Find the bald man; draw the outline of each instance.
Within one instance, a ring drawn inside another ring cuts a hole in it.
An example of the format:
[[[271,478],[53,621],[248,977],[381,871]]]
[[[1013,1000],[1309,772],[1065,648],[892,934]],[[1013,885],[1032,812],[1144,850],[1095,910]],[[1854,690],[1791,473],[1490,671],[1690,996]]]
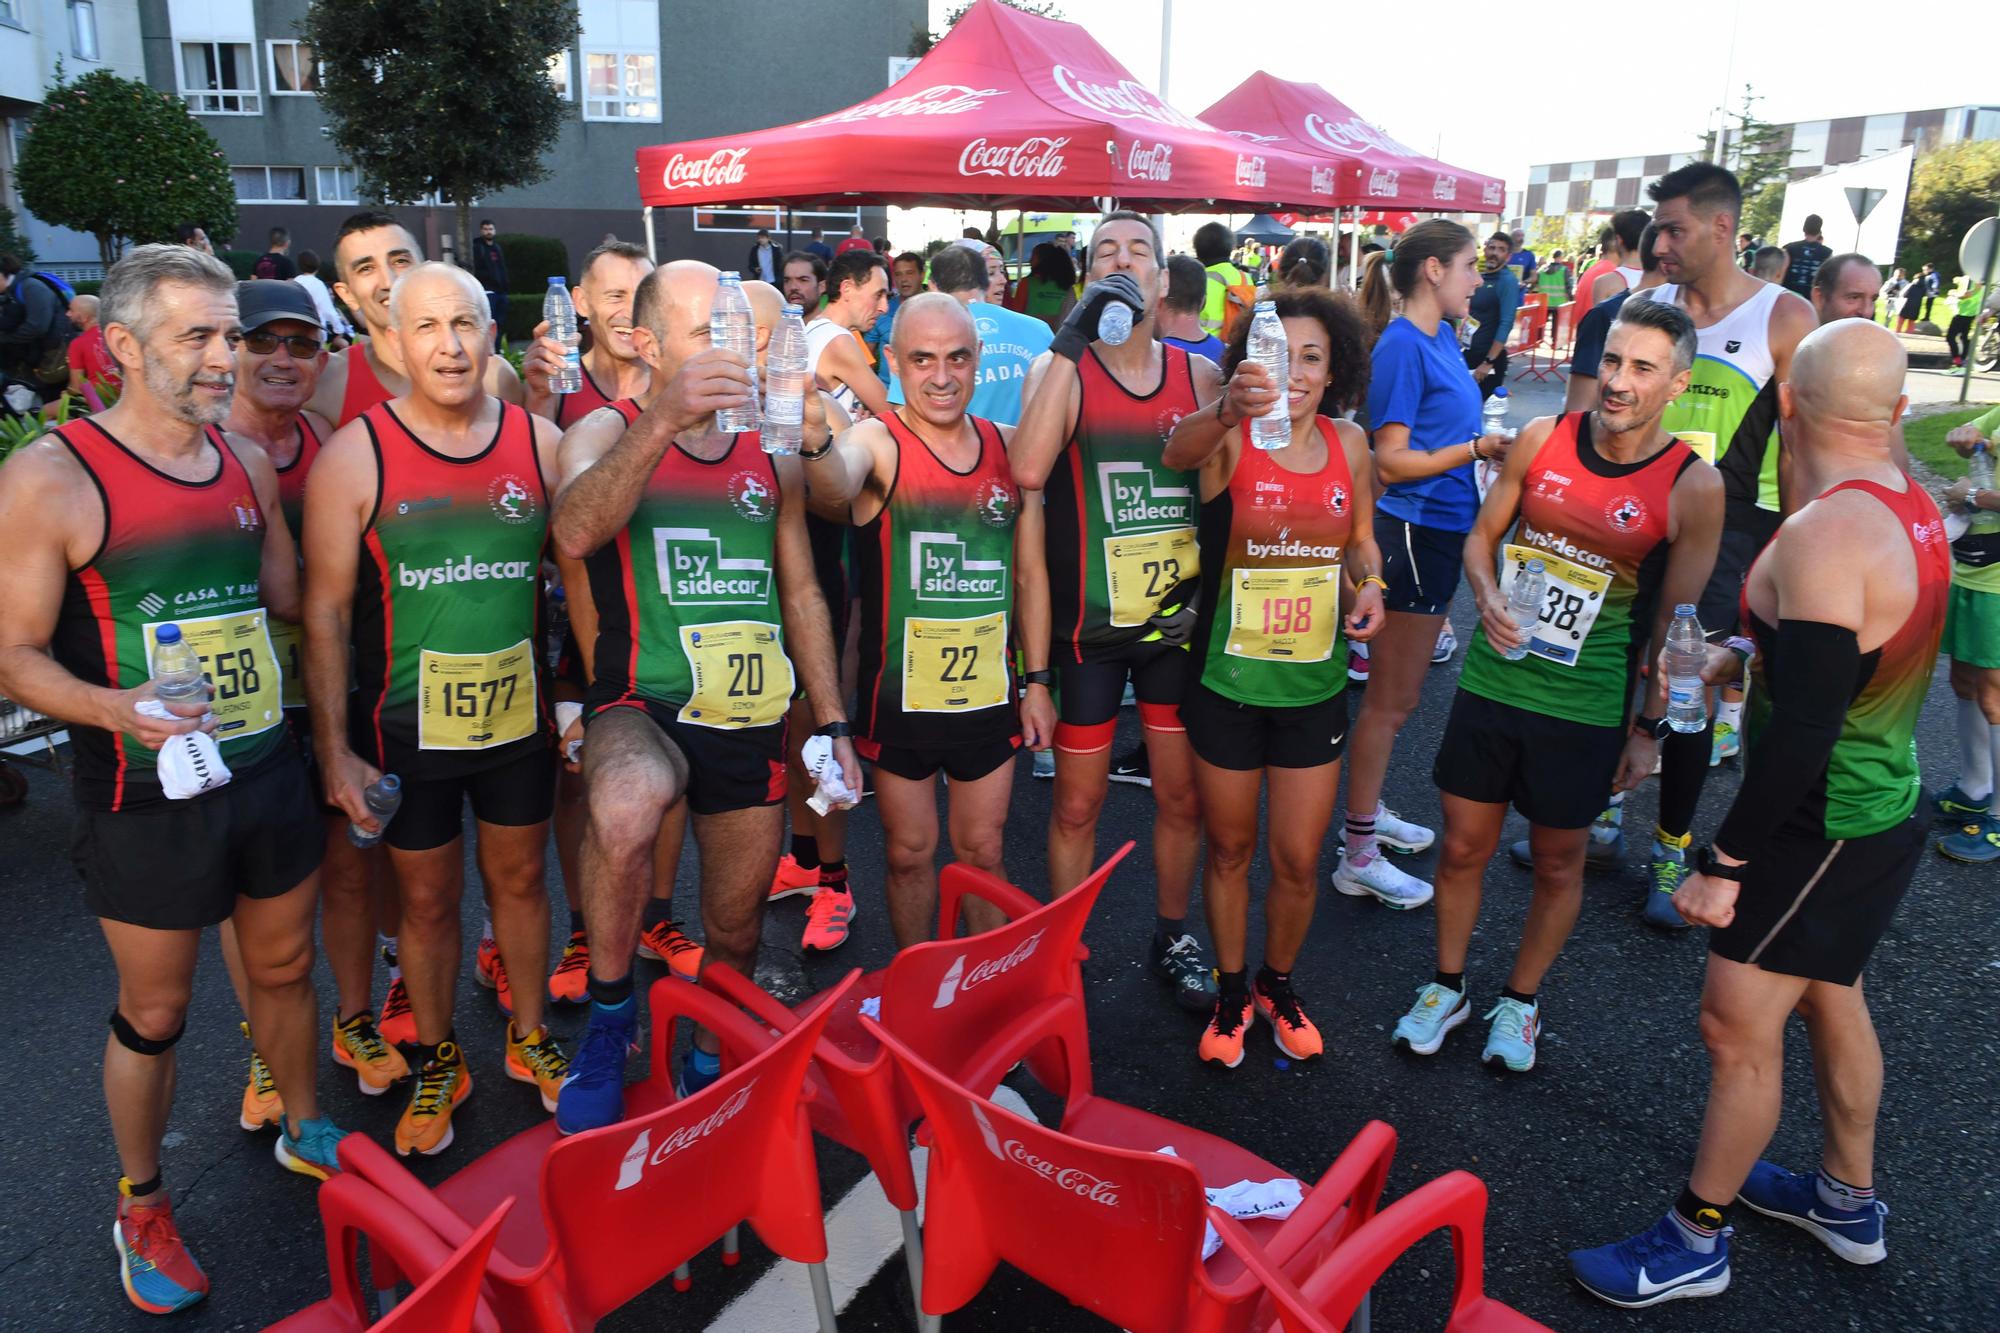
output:
[[[766,892],[778,854],[784,793],[784,721],[796,677],[812,700],[817,731],[827,736],[851,786],[861,778],[840,700],[836,651],[805,532],[805,489],[798,458],[763,453],[757,435],[719,431],[715,413],[751,402],[750,367],[708,337],[718,270],[696,261],[675,261],[655,271],[638,287],[633,338],[653,372],[644,398],[594,413],[563,439],[552,533],[563,557],[585,563],[599,618],[583,754],[588,810],[580,873],[590,946],[590,1024],[557,1111],[558,1129],[571,1133],[612,1124],[621,1117],[624,1068],[638,1018],[631,974],[657,831],[668,809],[685,797],[701,854],[701,903],[707,955],[749,976],[755,968]],[[680,1087],[691,1094],[720,1076],[718,1042],[700,1031],[681,1069]],[[830,437],[817,398],[807,398],[805,448],[824,450]]]
[[[306,674],[315,745],[327,798],[366,831],[381,828],[362,792],[385,772],[401,778],[403,803],[383,832],[401,910],[399,953],[418,1038],[411,1097],[395,1133],[398,1153],[440,1154],[452,1143],[452,1109],[471,1092],[471,1076],[452,1023],[460,948],[464,807],[470,803],[498,957],[487,965],[508,1014],[505,1074],[534,1086],[551,1112],[568,1062],[543,1022],[549,922],[544,860],[555,782],[551,699],[540,640],[541,572],[559,433],[555,424],[485,391],[491,318],[484,292],[466,270],[425,262],[396,278],[381,338],[408,378],[409,390],[337,430],[313,463],[304,512]]]
[[[805,463],[810,506],[821,518],[857,528],[862,597],[857,749],[872,762],[886,850],[888,906],[898,947],[931,939],[936,915],[937,773],[947,775],[950,838],[955,859],[1006,879],[1002,845],[1017,748],[1047,749],[1055,727],[1048,666],[1048,593],[1044,562],[1024,559],[1043,539],[1040,507],[1023,505],[1004,452],[1011,429],[967,414],[979,375],[980,339],[972,316],[956,297],[933,291],[904,302],[894,326],[889,352],[908,401],[887,415],[853,426]],[[1029,685],[1019,713],[1007,649],[1019,602]],[[998,913],[982,903],[967,908],[974,930],[999,924]]]
[[[1826,324],[1800,342],[1778,402],[1801,504],[1750,568],[1745,589],[1751,637],[1710,647],[1707,679],[1734,676],[1746,658],[1756,679],[1745,780],[1731,809],[1673,901],[1690,923],[1712,927],[1700,1025],[1713,1062],[1707,1112],[1691,1178],[1671,1212],[1635,1238],[1569,1256],[1578,1282],[1603,1299],[1627,1307],[1721,1292],[1728,1284],[1731,1203],[1799,1226],[1851,1264],[1876,1264],[1887,1256],[1871,1161],[1884,1066],[1861,986],[1862,971],[1911,881],[1926,834],[1913,733],[1928,688],[1944,623],[1951,562],[1937,507],[1895,464],[1894,429],[1904,407],[1905,356],[1895,335],[1864,319]],[[1785,1023],[1795,1010],[1804,1018],[1816,1067],[1825,1144],[1818,1172],[1793,1172],[1760,1158],[1780,1119]]]

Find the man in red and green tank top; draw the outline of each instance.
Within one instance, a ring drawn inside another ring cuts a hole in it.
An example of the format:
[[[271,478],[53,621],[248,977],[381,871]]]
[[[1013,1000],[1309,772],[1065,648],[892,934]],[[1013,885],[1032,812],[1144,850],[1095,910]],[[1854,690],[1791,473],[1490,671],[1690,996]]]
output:
[[[1871,1172],[1884,1065],[1860,978],[1912,880],[1927,837],[1914,734],[1932,679],[1950,591],[1951,553],[1936,505],[1896,462],[1907,358],[1895,335],[1867,320],[1845,318],[1801,340],[1778,401],[1788,459],[1788,496],[1803,502],[1751,566],[1740,604],[1750,637],[1709,648],[1706,680],[1735,677],[1747,656],[1753,676],[1744,784],[1674,901],[1691,923],[1713,927],[1701,1009],[1702,1035],[1713,1057],[1708,1106],[1691,1176],[1674,1207],[1642,1236],[1570,1255],[1573,1270],[1588,1290],[1620,1305],[1719,1292],[1728,1285],[1732,1204],[1799,1226],[1852,1264],[1877,1264],[1886,1257],[1884,1216]],[[1824,1141],[1817,1171],[1793,1171],[1761,1157],[1779,1121],[1788,1018],[1804,1016],[1820,1090]]]
[[[674,261],[639,285],[634,338],[653,372],[646,396],[592,415],[564,436],[552,534],[563,557],[586,562],[597,625],[583,754],[589,816],[582,852],[582,889],[589,940],[591,1019],[557,1112],[558,1130],[576,1132],[613,1123],[623,1114],[623,1073],[638,1019],[631,970],[648,895],[655,836],[668,809],[685,796],[701,851],[701,896],[706,952],[748,977],[755,968],[764,906],[783,828],[785,717],[796,681],[803,685],[846,781],[858,792],[860,776],[840,698],[836,652],[805,532],[805,488],[797,460],[764,453],[758,435],[721,433],[715,414],[754,401],[748,366],[709,338],[718,270],[697,261]],[[720,1075],[718,1043],[700,1031],[680,1073],[690,1094]],[[808,394],[804,436],[807,449],[823,449],[828,435],[818,399]]]
[[[403,803],[383,832],[402,910],[398,950],[415,1020],[417,1055],[411,1099],[395,1132],[398,1152],[439,1153],[450,1145],[452,1108],[470,1093],[471,1078],[452,1024],[463,886],[462,813],[470,803],[498,954],[478,960],[509,1014],[504,1071],[535,1088],[551,1111],[567,1062],[543,1022],[549,919],[543,861],[553,798],[552,717],[545,676],[540,574],[558,432],[553,424],[482,391],[490,325],[484,294],[462,269],[422,263],[397,281],[386,337],[411,374],[411,393],[370,409],[336,433],[316,459],[305,519],[307,672],[316,753],[327,797],[366,830],[381,827],[362,799],[364,789],[386,772],[401,778]]]
[[[585,256],[573,294],[578,317],[589,322],[592,346],[581,356],[583,383],[578,392],[549,395],[545,401],[532,402],[531,409],[552,419],[565,431],[599,408],[617,400],[636,398],[645,392],[651,372],[633,343],[633,308],[638,284],[656,267],[644,248],[630,242],[611,240],[598,245]]]
[[[1163,466],[1162,450],[1178,422],[1222,397],[1215,364],[1156,341],[1153,315],[1165,282],[1159,239],[1146,217],[1123,211],[1106,215],[1093,233],[1087,288],[1027,377],[1023,415],[1009,447],[1014,479],[1045,512],[1044,573],[1050,589],[1050,644],[1059,704],[1055,779],[1048,854],[1052,889],[1067,893],[1093,869],[1097,820],[1107,791],[1118,708],[1128,681],[1137,697],[1156,808],[1153,836],[1157,913],[1152,952],[1155,971],[1189,1012],[1209,1012],[1216,994],[1212,973],[1186,923],[1201,832],[1191,753],[1178,711],[1184,691],[1197,575],[1195,475]],[[1131,336],[1115,346],[1098,338],[1100,322],[1112,304],[1131,314]]]
[[[1627,791],[1651,773],[1664,727],[1664,673],[1655,672],[1636,721],[1627,726],[1638,664],[1657,655],[1678,604],[1695,602],[1709,576],[1724,518],[1720,476],[1662,426],[1662,413],[1689,383],[1696,345],[1695,324],[1679,307],[1628,300],[1606,340],[1595,412],[1536,419],[1516,439],[1466,541],[1464,564],[1485,631],[1472,640],[1434,769],[1447,827],[1436,878],[1437,970],[1392,1036],[1416,1054],[1434,1054],[1448,1032],[1471,1016],[1466,970],[1486,866],[1497,848],[1510,803],[1529,820],[1535,895],[1509,974],[1493,1010],[1482,1062],[1521,1073],[1533,1067],[1542,1026],[1538,989],[1572,930],[1580,907],[1586,839],[1608,791]],[[1545,587],[1536,624],[1524,631],[1509,608],[1512,590],[1540,562]]]
[[[160,1148],[175,1084],[174,1046],[184,1029],[202,930],[230,920],[240,943],[251,1022],[284,1104],[275,1156],[287,1168],[325,1180],[341,1133],[320,1116],[314,1092],[316,1005],[310,971],[321,839],[303,764],[282,721],[282,668],[270,645],[268,618],[298,616],[298,557],[278,510],[279,481],[262,450],[217,429],[230,410],[240,329],[234,278],[220,262],[184,246],[137,247],[110,270],[102,291],[102,324],[127,386],[115,406],[22,448],[0,470],[0,529],[8,534],[10,569],[0,594],[0,694],[70,726],[78,813],[74,858],[118,971],[118,996],[105,1053],[104,1085],[122,1172],[115,1239],[127,1297],[148,1313],[165,1313],[202,1299],[209,1282],[177,1233],[161,1178]],[[171,624],[202,658],[210,680],[209,721],[160,713],[149,666],[158,633]],[[197,729],[210,730],[232,778],[182,799],[170,798],[157,769],[160,746]]]
[[[1045,570],[1037,556],[1042,539],[1040,507],[1023,509],[1005,454],[1008,429],[966,414],[978,378],[980,343],[971,315],[953,295],[930,293],[909,298],[897,315],[890,352],[908,400],[892,414],[856,425],[805,464],[811,503],[822,515],[856,528],[862,605],[857,749],[874,763],[876,795],[885,834],[888,904],[899,948],[933,938],[936,916],[937,772],[946,773],[953,858],[1006,879],[1002,848],[1017,747],[1047,748],[1056,725],[1049,688]],[[1018,716],[1008,649],[1017,622],[1029,680]],[[974,931],[1001,923],[988,905],[967,903]]]

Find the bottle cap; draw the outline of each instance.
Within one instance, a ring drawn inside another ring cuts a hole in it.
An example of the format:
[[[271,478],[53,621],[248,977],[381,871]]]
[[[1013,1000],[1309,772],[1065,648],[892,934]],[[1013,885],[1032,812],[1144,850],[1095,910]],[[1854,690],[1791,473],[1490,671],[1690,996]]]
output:
[[[1675,616],[1693,618],[1697,613],[1697,606],[1693,604],[1675,604]]]
[[[1502,386],[1495,389],[1492,397],[1497,398],[1505,398],[1509,396],[1509,392],[1506,387]]]
[[[802,315],[802,307],[796,304],[791,303],[787,303],[782,306],[781,314],[785,316],[798,315]]]
[[[380,778],[379,783],[384,792],[395,792],[400,791],[401,783],[399,776],[392,773],[386,773]]]
[[[177,624],[167,623],[159,627],[156,632],[156,644],[161,645],[182,642],[182,634]]]
[[[1529,572],[1536,573],[1541,573],[1545,572],[1545,564],[1539,559],[1532,559],[1527,563],[1526,568]]]
[[[547,279],[548,284],[552,286],[566,286],[566,278],[561,276],[552,276]]]

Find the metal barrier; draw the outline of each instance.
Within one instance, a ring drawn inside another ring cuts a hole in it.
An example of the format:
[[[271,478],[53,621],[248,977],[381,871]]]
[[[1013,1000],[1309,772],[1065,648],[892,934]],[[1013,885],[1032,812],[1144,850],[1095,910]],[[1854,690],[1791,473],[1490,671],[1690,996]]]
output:
[[[45,745],[45,755],[26,751],[13,757],[44,764],[59,774],[65,773],[63,757],[55,738],[66,731],[66,724],[46,717],[4,697],[0,697],[0,750],[40,740]]]

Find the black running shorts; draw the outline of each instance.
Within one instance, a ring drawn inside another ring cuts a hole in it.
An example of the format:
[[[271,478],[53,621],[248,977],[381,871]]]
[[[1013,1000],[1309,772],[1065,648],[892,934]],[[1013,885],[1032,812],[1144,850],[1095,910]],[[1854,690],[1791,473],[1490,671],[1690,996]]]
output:
[[[1012,761],[1020,746],[1020,736],[1016,732],[953,748],[935,749],[888,745],[866,747],[874,753],[863,752],[877,770],[911,781],[925,781],[941,770],[951,782],[970,783],[984,778]]]
[[[1213,767],[1237,771],[1253,771],[1268,768],[1313,768],[1339,761],[1344,753],[1348,731],[1347,691],[1343,689],[1326,700],[1305,706],[1286,708],[1241,704],[1228,699],[1196,682],[1181,705],[1181,718],[1196,756]]]
[[[1499,703],[1461,688],[1457,691],[1433,769],[1433,779],[1441,791],[1474,802],[1512,805],[1533,824],[1550,829],[1586,828],[1604,808],[1628,734],[1628,728],[1588,725]]]
[[[1116,720],[1128,678],[1140,703],[1177,707],[1184,697],[1191,653],[1155,638],[1101,650],[1085,649],[1086,661],[1056,663],[1059,722],[1072,727],[1094,727]]]
[[[1716,558],[1709,581],[1698,603],[1698,617],[1703,631],[1710,639],[1718,641],[1738,632],[1742,590],[1752,563],[1776,531],[1780,517],[1759,509],[1739,523],[1738,516],[1744,512],[1739,508],[1732,510],[1721,536]]]
[[[635,698],[585,706],[586,756],[589,748],[589,729],[613,710],[640,710],[685,757],[688,767],[687,804],[695,815],[712,815],[781,803],[786,797],[786,721],[755,728],[721,729],[687,724],[678,720],[679,706]]]
[[[493,768],[462,776],[403,782],[403,802],[384,833],[384,842],[399,851],[420,852],[442,847],[461,835],[464,806],[469,801],[477,822],[503,827],[527,827],[549,820],[553,812],[557,767],[547,746],[536,746]]]
[[[1442,615],[1448,611],[1462,575],[1465,534],[1409,522],[1382,511],[1378,505],[1375,517],[1375,537],[1384,560],[1383,577],[1388,586],[1384,600],[1387,611],[1424,615]]]

